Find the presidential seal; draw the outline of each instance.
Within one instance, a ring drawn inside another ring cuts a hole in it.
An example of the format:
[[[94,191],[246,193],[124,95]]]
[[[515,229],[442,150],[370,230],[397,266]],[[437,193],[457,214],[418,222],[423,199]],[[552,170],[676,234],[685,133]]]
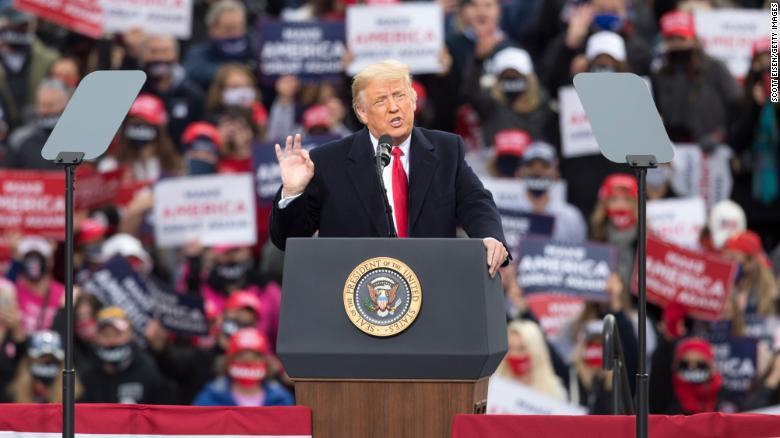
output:
[[[396,259],[385,257],[377,257],[362,262],[347,277],[343,293],[344,308],[350,321],[360,330],[370,335],[380,337],[393,336],[406,330],[418,316],[421,306],[422,295],[420,284],[416,275],[407,265]]]

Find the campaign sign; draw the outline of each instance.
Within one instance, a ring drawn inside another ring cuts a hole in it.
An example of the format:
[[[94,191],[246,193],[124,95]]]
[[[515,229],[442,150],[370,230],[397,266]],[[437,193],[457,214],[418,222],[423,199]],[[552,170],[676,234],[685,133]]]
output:
[[[675,158],[672,162],[673,172],[672,187],[679,196],[697,196],[703,198],[708,209],[721,200],[729,198],[733,184],[730,161],[732,156],[732,151],[729,147],[724,145],[716,147],[712,152],[705,155],[697,144],[675,144]]]
[[[20,171],[0,169],[0,232],[18,231],[23,234],[38,235],[58,239],[64,239],[65,229],[65,205],[64,176],[62,172],[52,171]]]
[[[227,245],[254,245],[256,241],[255,199],[251,174],[245,173],[172,178],[159,181],[154,188],[154,208],[155,240],[159,247],[178,247],[197,239],[204,246]]]
[[[560,107],[559,122],[561,135],[562,153],[562,158],[570,158],[589,155],[596,155],[600,153],[600,149],[592,130],[585,111],[574,87],[572,86],[564,86],[559,89],[558,94],[558,99]]]
[[[95,296],[106,306],[117,306],[123,309],[131,323],[138,339],[145,339],[144,330],[151,319],[158,319],[167,330],[186,335],[204,335],[208,333],[208,324],[205,316],[203,300],[197,297],[179,295],[152,280],[146,282],[141,279],[124,258],[117,255],[109,260],[99,269],[91,274],[82,285],[85,291]]]
[[[97,172],[87,167],[79,167],[76,173],[76,180],[74,198],[74,204],[76,209],[87,209],[114,202],[120,190],[121,184],[122,171],[119,169],[107,172]]]
[[[274,145],[277,143],[284,145],[283,141],[278,142],[255,144],[252,151],[253,168],[255,169],[255,181],[258,206],[270,206],[281,184],[281,175],[278,161],[276,157]],[[338,135],[318,135],[316,136],[308,136],[302,139],[302,149],[311,150],[320,145],[339,139]]]
[[[344,22],[337,21],[287,22],[281,21],[263,21],[258,24],[258,45],[259,61],[262,80],[272,85],[280,75],[293,75],[305,82],[328,80],[335,81],[340,80],[343,70],[343,58],[345,50],[345,33]]]
[[[204,300],[199,296],[188,294],[180,294],[157,281],[151,279],[146,283],[155,303],[155,315],[166,329],[180,334],[192,336],[202,336],[208,334],[209,326],[204,309]]]
[[[653,237],[648,237],[647,242],[646,283],[648,301],[663,307],[674,300],[686,307],[689,315],[695,318],[706,320],[716,320],[720,319],[736,274],[737,265],[711,254],[686,249]],[[635,269],[634,282],[634,290],[636,291],[637,278]]]
[[[608,297],[605,291],[607,282],[614,269],[615,259],[615,250],[611,246],[591,243],[581,244],[562,243],[549,240],[530,237],[521,240],[517,256],[518,262],[518,283],[526,296],[536,293],[546,292],[559,293],[577,296],[590,301],[606,301]]]
[[[548,237],[552,236],[555,218],[551,216],[511,210],[505,209],[498,209],[501,219],[505,237],[508,247],[513,250],[517,247],[521,239],[528,235],[534,235]]]
[[[103,8],[104,31],[109,32],[121,33],[136,28],[141,28],[146,34],[159,35],[169,35],[181,39],[189,39],[191,35],[193,0],[100,0]]]
[[[756,40],[769,37],[770,12],[765,9],[737,9],[719,8],[711,10],[702,10],[694,12],[694,21],[697,36],[707,54],[725,63],[733,76],[739,79],[743,79],[749,71],[753,45]]]
[[[525,300],[531,312],[537,320],[546,338],[552,340],[557,339],[561,331],[566,324],[575,319],[581,314],[585,306],[585,302],[582,298],[565,295],[542,293],[537,293],[526,297]]]
[[[518,414],[541,415],[584,415],[588,412],[581,406],[570,404],[564,401],[558,400],[511,379],[494,374],[489,380],[487,407],[487,414]]]
[[[725,339],[710,339],[715,355],[715,365],[723,378],[723,389],[732,395],[728,399],[738,402],[744,398],[756,376],[757,370],[757,353],[758,339],[749,337],[730,337]]]
[[[103,13],[100,0],[13,0],[13,8],[35,15],[44,20],[52,22],[64,28],[96,39],[101,38],[104,30],[103,21]]]
[[[395,59],[409,66],[412,74],[439,73],[443,70],[439,60],[439,55],[444,46],[444,20],[441,6],[434,2],[415,2],[392,5],[348,5],[346,27],[348,47],[353,57],[353,61],[348,68],[348,73],[353,76],[368,65],[388,59]]]
[[[647,221],[649,230],[665,241],[693,249],[698,248],[699,244],[699,237],[702,229],[706,223],[706,206],[703,199],[699,197],[677,198],[650,200],[647,204]]]

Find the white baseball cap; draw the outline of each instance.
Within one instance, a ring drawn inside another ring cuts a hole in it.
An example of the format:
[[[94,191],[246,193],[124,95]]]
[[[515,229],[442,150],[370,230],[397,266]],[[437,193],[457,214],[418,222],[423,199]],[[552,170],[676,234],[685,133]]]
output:
[[[46,258],[50,258],[53,254],[53,249],[51,243],[43,237],[37,236],[25,236],[20,242],[18,246],[18,251],[21,256],[24,256],[31,252],[38,252]]]
[[[625,43],[622,37],[616,33],[608,31],[602,31],[594,34],[587,40],[586,50],[585,54],[588,61],[591,61],[601,54],[605,54],[610,56],[617,61],[622,62],[626,62],[626,50]]]
[[[116,255],[120,255],[123,257],[136,257],[142,261],[145,271],[148,272],[152,270],[152,263],[151,258],[137,238],[129,234],[121,233],[113,236],[105,241],[101,249],[101,257],[104,263]]]
[[[710,213],[708,225],[713,245],[716,249],[720,249],[731,236],[746,230],[746,217],[743,209],[733,201],[727,199],[721,201],[714,205]]]
[[[525,50],[513,47],[507,47],[496,53],[492,58],[489,64],[488,72],[497,76],[502,72],[509,69],[513,69],[524,75],[529,75],[534,73],[533,64],[530,56]]]

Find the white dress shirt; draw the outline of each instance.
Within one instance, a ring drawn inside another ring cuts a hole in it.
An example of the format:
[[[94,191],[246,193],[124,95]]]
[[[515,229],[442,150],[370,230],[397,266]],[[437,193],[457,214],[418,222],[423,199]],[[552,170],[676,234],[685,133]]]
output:
[[[392,169],[396,158],[392,155],[391,162],[383,169],[383,179],[386,190],[389,203],[393,212],[393,221],[395,224],[394,201],[392,179]],[[409,155],[411,140],[411,135],[398,146],[402,150],[403,154],[400,159],[408,180],[409,176]],[[282,210],[301,194],[298,195],[283,197],[279,200],[278,207]],[[373,134],[370,134],[370,138],[374,152],[375,157],[378,145],[378,139],[373,136]]]

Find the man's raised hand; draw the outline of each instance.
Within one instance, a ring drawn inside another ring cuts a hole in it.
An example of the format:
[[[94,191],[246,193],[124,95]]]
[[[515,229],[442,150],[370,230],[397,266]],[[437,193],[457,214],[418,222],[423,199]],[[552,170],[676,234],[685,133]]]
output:
[[[301,148],[301,135],[297,134],[293,137],[288,135],[283,152],[279,144],[275,144],[275,151],[280,167],[282,183],[282,197],[297,196],[303,192],[314,174],[314,164],[309,156],[309,152]]]

